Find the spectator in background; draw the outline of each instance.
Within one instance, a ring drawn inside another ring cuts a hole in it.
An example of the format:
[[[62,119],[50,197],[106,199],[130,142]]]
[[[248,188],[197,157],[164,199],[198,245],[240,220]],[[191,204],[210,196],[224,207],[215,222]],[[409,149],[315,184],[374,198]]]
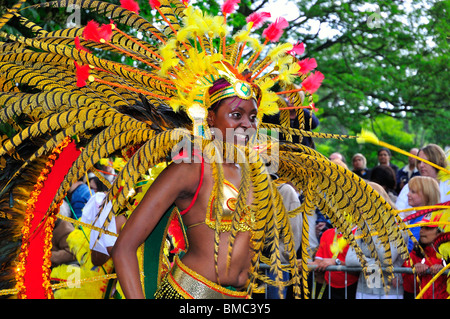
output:
[[[345,158],[342,154],[338,152],[336,152],[332,153],[329,157],[329,159],[332,161],[336,160],[336,159],[341,161],[342,163],[346,164],[346,162]]]
[[[412,156],[408,157],[408,165],[407,165],[400,169],[397,173],[396,179],[397,183],[397,190],[396,188],[397,193],[400,193],[401,189],[406,185],[411,178],[415,176],[419,176],[420,174],[416,166],[416,159]],[[411,154],[416,155],[418,154],[419,149],[417,148],[412,148],[410,151]]]
[[[397,201],[397,194],[395,191],[396,186],[395,173],[391,167],[387,165],[378,165],[372,169],[371,174],[370,181],[378,184],[382,186],[393,202]]]
[[[394,180],[396,176],[398,171],[398,167],[395,165],[391,163],[391,153],[389,149],[383,147],[378,150],[378,159],[379,165],[381,165],[390,166],[394,171]]]
[[[441,229],[437,226],[431,225],[433,226],[424,226],[420,227],[419,245],[422,247],[414,247],[410,254],[411,259],[406,260],[403,267],[412,267],[413,264],[419,278],[419,287],[414,288],[414,274],[403,274],[405,295],[405,299],[414,299],[414,293],[421,291],[424,287],[444,266],[442,256],[439,256],[434,248],[433,243],[437,237],[441,233]],[[447,276],[441,275],[428,290],[425,291],[422,297],[424,299],[448,299],[449,295],[447,291]],[[423,218],[423,222],[430,222],[431,213],[430,213]],[[426,273],[428,269],[430,273]]]
[[[82,215],[82,210],[91,197],[95,192],[90,189],[89,188],[86,183],[81,180],[79,180],[70,187],[67,197],[68,197],[70,205],[72,209],[76,219],[79,219]]]
[[[428,176],[433,178],[437,180],[439,184],[441,202],[446,202],[450,200],[450,185],[449,181],[442,181],[438,179],[438,174],[439,170],[428,164],[419,160],[417,163],[417,167],[421,176]],[[448,165],[446,159],[445,153],[441,147],[435,144],[429,144],[419,150],[418,155],[419,158],[422,158],[435,164],[441,167],[445,167]],[[412,207],[408,203],[407,195],[409,191],[409,183],[404,186],[399,195],[397,199],[396,204],[397,209],[401,210]]]
[[[408,199],[409,206],[414,207],[418,207],[438,204],[440,201],[440,194],[439,185],[436,179],[432,178],[428,176],[417,176],[412,178],[408,184],[409,186],[409,191],[407,195]],[[403,219],[404,222],[408,222],[410,224],[414,224],[418,223],[423,219],[423,215],[411,213]],[[409,229],[417,240],[419,239],[419,227],[414,227]],[[408,245],[408,250],[411,251],[414,245],[410,239]]]
[[[331,159],[331,161],[338,165],[339,165],[345,168],[346,169],[348,169],[348,167],[342,160],[337,157],[333,157],[335,158]]]
[[[366,180],[370,180],[370,171],[367,167],[367,160],[364,155],[360,153],[357,153],[353,155],[352,160],[353,172],[357,175]]]
[[[326,271],[327,266],[340,265],[345,265],[346,256],[349,248],[349,246],[345,241],[342,234],[334,228],[330,228],[324,232],[320,240],[319,248],[315,256],[315,261],[309,264],[316,265],[316,280],[322,281],[320,273],[324,271],[323,278],[324,280],[330,287],[324,290],[325,294],[325,299],[355,299],[358,277],[358,275],[341,271]],[[356,226],[352,231],[356,232]],[[328,291],[331,291],[327,297]]]
[[[100,192],[106,192],[109,190],[107,186],[101,181],[99,177],[92,173],[90,173],[88,174],[89,182],[89,186],[91,190],[95,193]]]

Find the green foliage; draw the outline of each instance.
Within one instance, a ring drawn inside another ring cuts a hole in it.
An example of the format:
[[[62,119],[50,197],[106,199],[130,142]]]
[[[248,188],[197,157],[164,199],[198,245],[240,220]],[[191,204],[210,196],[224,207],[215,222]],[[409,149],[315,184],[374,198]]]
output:
[[[336,117],[327,118],[327,121],[321,121],[321,127],[317,130],[324,131],[337,131],[343,134],[356,135],[363,129],[374,132],[379,139],[385,142],[396,146],[407,151],[414,147],[419,147],[422,145],[417,143],[417,137],[420,132],[410,132],[411,125],[410,121],[397,119],[384,115],[379,115],[373,120],[368,119],[357,123],[340,123]],[[351,169],[351,158],[356,153],[363,153],[367,159],[369,168],[377,165],[378,161],[377,156],[378,146],[370,144],[359,144],[354,140],[348,140],[344,142],[333,140],[316,140],[315,141],[318,150],[325,155],[329,155],[334,152],[339,152],[343,154],[346,159],[346,163]],[[405,166],[407,162],[407,158],[403,155],[393,152],[391,161],[399,167]]]
[[[318,69],[326,75],[322,88],[318,92],[320,99],[316,106],[322,110],[318,115],[321,121],[318,131],[330,133],[358,134],[362,127],[372,130],[384,141],[406,150],[429,143],[436,143],[443,147],[450,145],[449,96],[450,79],[448,69],[450,65],[448,35],[450,31],[450,1],[428,1],[412,0],[409,5],[402,0],[369,2],[370,1],[296,1],[301,16],[291,22],[286,34],[292,39],[303,41],[306,47],[305,57],[315,57],[318,63]],[[345,154],[348,161],[355,152],[362,152],[367,156],[369,165],[375,165],[377,146],[359,145],[354,141],[316,140],[317,148],[326,155],[337,150]],[[313,22],[321,24],[319,30],[329,28],[337,32],[324,36],[309,26]],[[400,166],[408,160],[402,155],[393,153],[393,162]],[[256,11],[269,1],[255,1],[250,8]],[[248,14],[248,10],[241,5],[239,12]]]

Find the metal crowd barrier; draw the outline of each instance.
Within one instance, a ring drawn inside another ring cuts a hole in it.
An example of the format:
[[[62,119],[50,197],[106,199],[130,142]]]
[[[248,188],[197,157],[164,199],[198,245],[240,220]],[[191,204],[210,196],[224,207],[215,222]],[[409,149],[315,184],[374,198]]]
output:
[[[329,277],[333,271],[340,271],[345,273],[345,282],[347,285],[347,275],[350,271],[354,273],[356,272],[363,276],[361,273],[362,271],[362,267],[356,266],[333,265],[326,268],[328,272]],[[413,274],[412,268],[406,267],[393,267],[393,274]],[[413,295],[414,299],[420,291],[420,287],[418,287],[416,278],[414,275],[414,291]],[[266,276],[268,276],[270,271],[270,266],[265,264],[261,264],[259,269],[264,270]],[[309,269],[312,275],[312,282],[315,282],[315,269],[318,267],[315,265],[309,265]],[[403,294],[400,290],[399,285],[394,289],[397,289],[397,293],[398,299],[403,299]],[[331,286],[326,285],[326,289],[328,289],[328,298],[331,294]],[[450,271],[450,270],[446,270],[442,275],[448,276]],[[429,289],[433,291],[433,297],[434,295],[434,282]],[[265,298],[269,299],[267,295],[267,289],[264,290]],[[345,299],[347,299],[347,286],[345,289]],[[383,266],[381,269],[384,272],[388,270]],[[429,269],[424,273],[430,274]],[[317,283],[320,287],[323,284]],[[381,299],[383,295],[380,295],[380,299]],[[311,292],[311,287],[309,289]]]

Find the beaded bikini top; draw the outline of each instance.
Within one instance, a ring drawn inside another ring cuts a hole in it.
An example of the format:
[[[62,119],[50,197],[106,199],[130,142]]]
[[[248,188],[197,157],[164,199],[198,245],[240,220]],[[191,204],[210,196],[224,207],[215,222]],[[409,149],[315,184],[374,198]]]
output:
[[[231,183],[225,180],[223,184],[223,198],[222,206],[223,212],[220,221],[219,229],[223,232],[231,231],[232,224],[235,212],[238,194],[238,191],[235,186]],[[238,231],[244,232],[251,230],[252,220],[253,215],[250,206],[247,205],[244,211],[237,227]],[[205,223],[209,227],[212,229],[216,229],[216,216],[215,212],[213,208],[214,196],[212,196],[209,201]]]
[[[217,226],[221,232],[226,232],[231,231],[231,229],[235,212],[238,194],[239,193],[236,187],[230,182],[224,179],[223,186],[223,190],[222,215],[220,216],[219,225],[216,226],[217,220],[216,213],[213,206],[215,200],[215,196],[211,196],[208,203],[206,217],[204,221],[187,226],[188,229],[203,224],[205,224],[212,229],[215,230]],[[246,205],[236,229],[241,232],[249,231],[253,228],[251,226],[254,221],[253,215],[254,216],[253,212],[250,206]],[[180,212],[181,215],[186,214],[192,207],[196,200],[203,181],[204,173],[204,162],[202,157],[201,160],[201,174],[199,184],[195,193],[192,201],[186,209]]]
[[[223,184],[223,192],[224,198],[222,204],[222,213],[218,227],[221,232],[226,232],[231,231],[237,201],[238,191],[234,185],[225,180]],[[214,230],[216,229],[217,217],[213,205],[215,197],[211,196],[208,204],[206,217],[204,221],[187,226],[189,229],[202,224],[206,224],[210,228]],[[251,226],[254,220],[252,211],[250,206],[247,205],[237,226],[237,230],[241,232],[249,231],[253,228]],[[180,213],[183,214],[188,213],[188,208]],[[200,189],[201,184],[199,184]]]

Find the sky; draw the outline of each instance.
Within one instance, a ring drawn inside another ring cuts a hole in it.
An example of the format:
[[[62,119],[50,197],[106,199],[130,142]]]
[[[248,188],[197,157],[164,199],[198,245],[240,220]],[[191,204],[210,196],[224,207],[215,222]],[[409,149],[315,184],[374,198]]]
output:
[[[295,2],[291,0],[270,0],[268,5],[264,7],[261,11],[266,11],[270,12],[272,16],[270,19],[274,21],[277,17],[284,17],[287,21],[291,21],[296,19],[300,16],[300,12]],[[304,33],[309,33],[316,34],[319,30],[319,38],[330,38],[340,33],[339,32],[330,28],[325,24],[322,23],[322,27],[319,21],[309,21],[309,26],[312,27],[308,30],[298,30]]]

